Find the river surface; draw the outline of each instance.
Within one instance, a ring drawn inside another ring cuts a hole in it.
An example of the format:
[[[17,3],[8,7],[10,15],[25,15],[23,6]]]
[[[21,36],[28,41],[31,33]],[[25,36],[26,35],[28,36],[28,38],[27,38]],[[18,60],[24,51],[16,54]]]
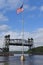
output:
[[[0,65],[43,65],[43,55],[30,55],[30,57],[27,53],[25,56],[25,61],[21,61],[20,58],[21,54],[15,54],[14,56],[4,57],[0,56]]]

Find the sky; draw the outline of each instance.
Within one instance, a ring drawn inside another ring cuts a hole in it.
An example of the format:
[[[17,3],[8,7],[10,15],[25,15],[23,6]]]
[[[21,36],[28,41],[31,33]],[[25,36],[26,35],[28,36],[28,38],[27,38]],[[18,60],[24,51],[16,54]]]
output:
[[[15,39],[15,38],[22,38],[22,33],[23,32],[22,29],[23,29],[23,26],[22,26],[22,21],[24,21],[24,37],[25,39],[31,38],[32,37],[34,39],[34,45],[35,47],[38,47],[38,46],[43,46],[43,0],[0,0],[0,47],[3,47],[4,46],[4,36],[10,34],[11,35],[11,38],[14,38]],[[23,9],[25,10],[19,14],[17,14],[17,9],[20,8],[20,7],[23,4]],[[16,50],[22,49],[22,47],[12,47],[10,46],[10,49],[12,50],[12,49],[15,50],[16,49]],[[24,47],[24,50],[26,50],[28,48]],[[24,3],[24,4],[23,3]]]

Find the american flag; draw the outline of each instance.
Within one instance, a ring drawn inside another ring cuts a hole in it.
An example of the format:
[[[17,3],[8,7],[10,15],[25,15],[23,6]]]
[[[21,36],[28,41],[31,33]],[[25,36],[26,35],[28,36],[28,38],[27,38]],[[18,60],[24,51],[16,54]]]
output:
[[[23,3],[20,8],[17,9],[17,14],[21,13],[21,11],[22,13],[24,9],[23,8]]]

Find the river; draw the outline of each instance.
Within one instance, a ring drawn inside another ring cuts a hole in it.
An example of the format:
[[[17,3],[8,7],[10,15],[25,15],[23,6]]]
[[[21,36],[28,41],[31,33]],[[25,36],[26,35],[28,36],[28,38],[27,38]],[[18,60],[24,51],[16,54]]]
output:
[[[20,58],[21,54],[16,54],[13,56],[6,57],[0,56],[0,65],[43,65],[43,55],[30,55],[30,57],[27,53],[25,56],[25,61],[21,61]]]

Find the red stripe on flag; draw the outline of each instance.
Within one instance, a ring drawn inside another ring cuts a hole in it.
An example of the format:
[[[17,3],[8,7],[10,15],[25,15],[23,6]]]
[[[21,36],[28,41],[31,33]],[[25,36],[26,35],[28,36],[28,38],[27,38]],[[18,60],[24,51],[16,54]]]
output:
[[[22,8],[18,8],[17,10],[17,14],[21,13],[21,11],[22,13],[24,9]]]

